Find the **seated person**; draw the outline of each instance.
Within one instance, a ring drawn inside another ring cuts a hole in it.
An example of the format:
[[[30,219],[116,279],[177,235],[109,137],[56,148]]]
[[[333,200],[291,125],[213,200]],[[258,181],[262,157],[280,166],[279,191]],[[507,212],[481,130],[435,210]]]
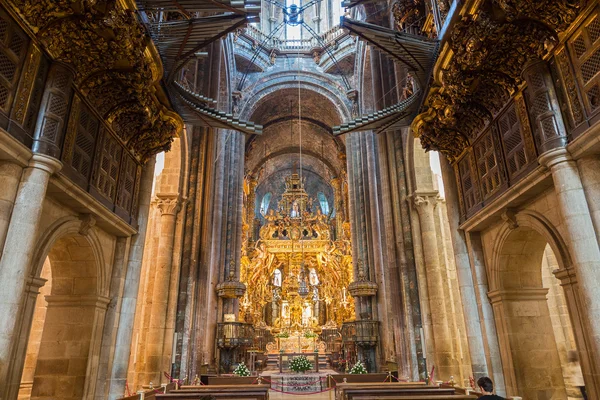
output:
[[[506,400],[498,395],[493,394],[493,384],[492,380],[488,377],[482,377],[478,379],[477,384],[481,391],[483,396],[479,397],[479,400]]]

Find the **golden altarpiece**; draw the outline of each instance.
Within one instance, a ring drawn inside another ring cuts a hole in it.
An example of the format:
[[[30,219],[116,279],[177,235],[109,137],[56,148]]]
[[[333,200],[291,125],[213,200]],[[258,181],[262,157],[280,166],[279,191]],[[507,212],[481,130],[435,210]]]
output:
[[[240,276],[247,289],[240,301],[240,320],[253,325],[257,338],[264,338],[263,343],[255,343],[256,348],[271,354],[281,352],[290,353],[319,351],[321,353],[334,351],[337,342],[338,351],[341,340],[340,332],[343,322],[355,319],[354,299],[350,296],[348,288],[353,279],[353,269],[352,254],[348,223],[343,221],[344,212],[338,212],[336,217],[324,214],[318,201],[307,193],[304,180],[298,173],[292,172],[285,180],[285,189],[277,205],[264,212],[264,222],[260,227],[256,240],[252,240],[248,220],[254,217],[254,203],[248,183],[244,205],[243,244]],[[341,190],[335,190],[336,197],[341,196]],[[335,200],[338,206],[343,202]]]

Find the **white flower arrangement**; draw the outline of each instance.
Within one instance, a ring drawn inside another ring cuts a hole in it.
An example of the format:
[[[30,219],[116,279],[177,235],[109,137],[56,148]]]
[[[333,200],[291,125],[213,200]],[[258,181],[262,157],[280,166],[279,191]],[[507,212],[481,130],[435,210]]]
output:
[[[308,360],[306,356],[297,356],[299,357],[294,357],[290,362],[289,366],[290,370],[294,371],[295,372],[304,372],[309,370],[313,367],[312,366],[311,362]]]
[[[368,372],[365,367],[361,361],[357,361],[357,363],[353,366],[349,372],[351,374],[367,374]]]
[[[250,372],[244,362],[241,362],[235,369],[233,372],[234,375],[243,377],[250,376]]]

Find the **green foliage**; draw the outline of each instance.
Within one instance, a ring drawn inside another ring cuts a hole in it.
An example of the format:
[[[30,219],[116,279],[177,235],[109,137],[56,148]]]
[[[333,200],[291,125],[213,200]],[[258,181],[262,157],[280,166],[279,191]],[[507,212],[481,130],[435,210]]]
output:
[[[357,363],[353,366],[349,372],[351,374],[366,374],[368,373],[365,367],[361,361],[357,361]]]
[[[318,336],[313,332],[309,331],[308,332],[307,330],[304,334],[304,337],[308,339],[309,338],[314,338]]]
[[[242,362],[237,366],[233,372],[233,374],[237,376],[241,376],[245,377],[246,376],[250,376],[250,372],[244,362]]]
[[[299,357],[294,357],[290,362],[289,366],[290,370],[294,371],[295,372],[304,372],[309,370],[313,367],[312,366],[311,362],[308,360],[306,356],[297,356]]]
[[[275,337],[280,338],[289,338],[289,333],[287,331],[283,331],[285,332],[282,332],[276,335]]]

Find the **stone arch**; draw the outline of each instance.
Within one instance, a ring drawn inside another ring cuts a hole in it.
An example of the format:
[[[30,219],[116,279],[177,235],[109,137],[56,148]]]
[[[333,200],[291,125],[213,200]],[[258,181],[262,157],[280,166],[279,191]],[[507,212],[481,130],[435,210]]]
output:
[[[500,257],[503,249],[506,245],[511,245],[511,234],[518,228],[524,229],[526,228],[540,235],[532,238],[538,242],[543,239],[542,253],[547,243],[555,255],[561,269],[571,269],[572,264],[566,244],[558,231],[548,219],[539,213],[531,210],[525,210],[517,213],[507,210],[503,214],[507,222],[504,223],[496,236],[495,244],[492,250],[493,258],[488,273],[489,290],[493,291],[502,289],[500,281],[499,271],[499,267],[501,263]],[[541,244],[537,243],[536,250],[540,253],[539,247]]]
[[[88,242],[93,253],[96,264],[98,283],[95,294],[104,296],[108,296],[109,288],[110,271],[106,267],[104,255],[100,241],[93,229],[86,230],[86,219],[94,217],[81,216],[83,218],[78,218],[74,216],[68,216],[60,219],[48,227],[40,237],[37,248],[33,258],[34,261],[32,273],[32,278],[39,278],[46,259],[57,242],[62,238],[70,236],[78,236],[85,237]]]
[[[313,92],[326,98],[335,108],[340,120],[335,122],[339,123],[343,120],[349,120],[350,116],[349,105],[344,102],[344,98],[343,91],[336,89],[337,84],[327,79],[323,76],[317,76],[314,74],[306,72],[298,73],[298,71],[285,71],[272,74],[260,84],[253,88],[253,90],[244,97],[253,101],[246,101],[243,105],[240,111],[240,119],[250,119],[259,105],[270,95],[280,90],[292,88],[298,91],[298,85],[303,90]],[[294,79],[301,79],[299,83]]]
[[[32,266],[24,315],[24,328],[19,347],[19,361],[27,354],[25,369],[32,381],[27,389],[32,399],[90,399],[94,397],[104,318],[109,301],[108,295],[110,274],[110,268],[106,263],[99,238],[93,228],[92,217],[84,216],[80,218],[65,217],[52,224],[40,237]],[[35,328],[31,334],[31,328],[35,322]]]
[[[488,269],[489,297],[494,311],[507,394],[524,396],[522,398],[566,398],[568,390],[578,390],[573,387],[567,387],[566,354],[559,353],[556,335],[562,335],[561,330],[569,331],[573,337],[578,318],[577,305],[560,289],[558,280],[551,277],[552,272],[557,277],[559,271],[571,271],[571,260],[565,243],[555,226],[540,213],[528,210],[517,213],[506,209],[503,215],[505,222],[496,236]],[[564,324],[559,319],[559,315],[550,312],[548,297],[549,292],[567,306]],[[551,265],[548,260],[555,257],[558,271],[544,271]],[[582,352],[581,342],[576,340],[578,351]]]

